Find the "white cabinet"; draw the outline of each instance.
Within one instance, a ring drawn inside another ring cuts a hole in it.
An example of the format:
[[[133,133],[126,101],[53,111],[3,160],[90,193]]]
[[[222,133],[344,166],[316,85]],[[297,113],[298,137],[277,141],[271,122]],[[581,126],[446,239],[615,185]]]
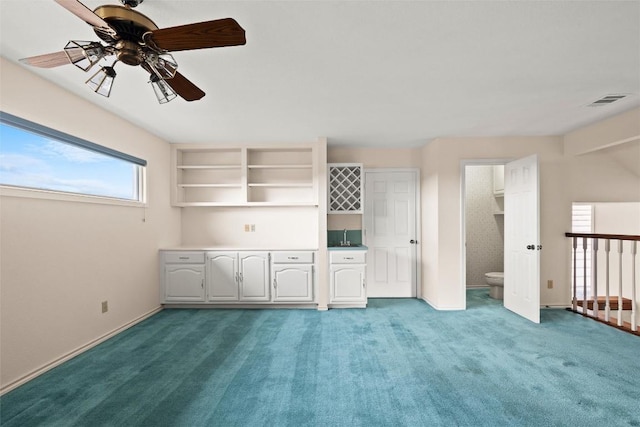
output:
[[[239,297],[238,257],[237,252],[209,252],[207,255],[207,301],[237,301]]]
[[[328,213],[333,214],[362,214],[364,205],[363,200],[364,187],[363,170],[363,165],[356,163],[333,163],[328,165]]]
[[[207,252],[207,301],[212,302],[237,301],[270,301],[269,284],[269,252],[223,252]]]
[[[330,251],[330,302],[331,306],[342,305],[357,306],[362,307],[366,306],[366,251],[360,250],[344,250],[340,251]]]
[[[231,304],[292,304],[296,303],[307,305],[315,301],[315,252],[311,250],[291,251],[202,250],[198,251],[162,250],[160,254],[161,266],[161,302],[168,304],[222,305]]]
[[[203,302],[205,299],[205,266],[203,253],[199,252],[165,252],[163,255],[163,268],[162,273],[163,287],[162,301],[171,302]]]
[[[318,205],[317,166],[316,151],[313,145],[297,144],[255,147],[251,146],[235,146],[223,147],[206,144],[174,144],[172,148],[172,206],[245,206],[268,205],[286,206],[299,205]]]
[[[314,299],[313,286],[314,281],[313,252],[273,252],[273,259],[272,268],[273,302],[312,302]]]
[[[239,262],[239,279],[240,301],[270,301],[269,284],[269,254],[266,252],[240,252],[238,256]]]

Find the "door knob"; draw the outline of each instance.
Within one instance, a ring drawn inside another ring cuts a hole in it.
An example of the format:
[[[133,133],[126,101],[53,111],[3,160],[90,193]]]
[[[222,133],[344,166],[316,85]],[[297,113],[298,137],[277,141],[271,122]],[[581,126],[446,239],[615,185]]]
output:
[[[410,242],[410,244],[418,244],[418,241],[413,239],[411,239]]]
[[[527,245],[526,249],[527,248],[529,250],[533,250],[535,249],[535,245]]]

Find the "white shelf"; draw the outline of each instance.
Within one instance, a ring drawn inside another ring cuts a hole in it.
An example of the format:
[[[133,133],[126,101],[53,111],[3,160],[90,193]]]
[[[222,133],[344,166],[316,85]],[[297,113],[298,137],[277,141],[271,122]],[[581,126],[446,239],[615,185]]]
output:
[[[248,187],[270,187],[277,188],[279,187],[284,188],[288,187],[295,188],[310,188],[314,187],[312,183],[248,183]]]
[[[241,169],[241,165],[178,165],[176,169],[191,170],[222,170]]]
[[[240,184],[178,184],[178,187],[183,188],[240,188],[243,186]]]
[[[181,207],[194,206],[307,206],[318,205],[316,166],[317,162],[314,145],[286,144],[279,146],[260,146],[256,147],[235,145],[230,147],[204,144],[172,144],[172,205]]]
[[[249,170],[250,169],[312,169],[313,166],[309,164],[305,164],[301,165],[248,165]]]

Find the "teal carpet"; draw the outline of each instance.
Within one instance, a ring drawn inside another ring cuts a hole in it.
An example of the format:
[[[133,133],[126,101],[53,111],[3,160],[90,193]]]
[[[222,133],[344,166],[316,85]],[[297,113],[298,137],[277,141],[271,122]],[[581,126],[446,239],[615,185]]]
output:
[[[370,299],[368,309],[346,309],[323,312],[308,310],[166,310],[0,398],[0,425],[8,426],[352,426],[640,426],[640,338],[563,310],[542,310],[542,324],[535,325],[502,308],[500,302],[489,299],[487,289],[468,292],[468,311],[437,312],[420,300]]]

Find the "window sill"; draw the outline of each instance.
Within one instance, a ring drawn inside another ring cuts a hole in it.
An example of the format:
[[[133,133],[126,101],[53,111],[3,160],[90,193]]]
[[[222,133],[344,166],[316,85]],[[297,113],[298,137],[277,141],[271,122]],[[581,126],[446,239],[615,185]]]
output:
[[[70,202],[89,203],[111,205],[133,207],[147,207],[147,203],[138,201],[80,194],[60,192],[56,191],[35,189],[6,186],[0,185],[0,197],[18,197],[38,199],[54,200]]]

